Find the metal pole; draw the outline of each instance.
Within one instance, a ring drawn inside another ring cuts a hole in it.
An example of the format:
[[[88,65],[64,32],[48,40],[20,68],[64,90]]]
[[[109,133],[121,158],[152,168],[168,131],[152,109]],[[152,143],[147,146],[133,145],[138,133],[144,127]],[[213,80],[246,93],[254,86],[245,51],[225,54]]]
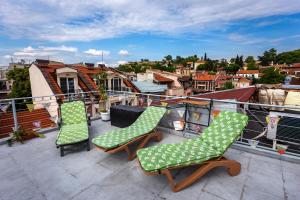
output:
[[[17,115],[15,101],[16,100],[12,99],[12,109],[13,113],[14,125],[14,131],[17,131],[18,130],[18,126]]]

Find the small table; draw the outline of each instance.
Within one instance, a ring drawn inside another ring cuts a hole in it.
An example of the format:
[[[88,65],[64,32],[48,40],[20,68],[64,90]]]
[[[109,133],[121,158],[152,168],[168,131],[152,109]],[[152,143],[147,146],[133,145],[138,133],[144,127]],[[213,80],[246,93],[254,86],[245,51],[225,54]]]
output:
[[[111,125],[114,126],[122,128],[130,126],[133,122],[135,122],[138,117],[144,112],[145,108],[135,106],[119,105],[114,105],[116,106],[111,106],[110,110],[111,120]]]

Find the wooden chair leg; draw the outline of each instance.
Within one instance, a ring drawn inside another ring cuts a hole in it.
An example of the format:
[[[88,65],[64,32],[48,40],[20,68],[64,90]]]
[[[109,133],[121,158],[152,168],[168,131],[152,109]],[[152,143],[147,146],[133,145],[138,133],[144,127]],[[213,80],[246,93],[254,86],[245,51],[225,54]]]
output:
[[[199,179],[209,171],[217,167],[225,167],[228,169],[228,173],[232,176],[238,175],[240,171],[241,167],[240,163],[237,163],[239,162],[233,160],[221,159],[222,160],[210,161],[208,163],[201,166],[195,171],[190,175],[178,183],[175,183],[174,179],[169,168],[161,171],[162,174],[166,175],[167,178],[170,186],[173,192],[177,192],[187,187]]]
[[[130,152],[128,147],[126,148],[125,149],[125,150],[128,154],[128,159],[129,161],[133,160],[136,156],[138,150],[143,148],[149,141],[149,140],[153,138],[157,141],[158,141],[158,142],[162,140],[162,133],[158,132],[155,132],[148,134],[142,141],[135,150],[131,153]]]

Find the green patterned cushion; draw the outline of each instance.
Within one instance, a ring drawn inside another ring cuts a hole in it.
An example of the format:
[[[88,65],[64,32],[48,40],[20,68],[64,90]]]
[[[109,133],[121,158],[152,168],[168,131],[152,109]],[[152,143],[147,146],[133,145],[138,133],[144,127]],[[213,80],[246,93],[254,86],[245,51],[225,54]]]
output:
[[[119,129],[115,129],[97,137],[92,140],[92,141],[95,145],[106,149],[110,149],[126,143],[130,141],[135,138],[148,133],[152,131],[157,125],[160,121],[166,111],[166,108],[149,106],[146,110],[145,110],[133,124],[128,127]]]
[[[85,106],[83,102],[81,101],[76,101],[72,102],[64,103],[61,105],[61,115],[63,124],[76,124],[84,122],[87,122],[86,115]]]
[[[88,127],[84,102],[80,101],[76,101],[72,102],[64,103],[61,106],[61,111],[62,123],[63,121],[61,128],[57,137],[56,144],[59,145],[63,145],[70,144],[83,141],[84,140],[88,139],[89,135],[88,134]]]
[[[67,125],[63,125],[60,130],[57,139],[56,144],[59,145],[64,145],[79,142],[88,139],[88,126],[86,122],[81,123]]]
[[[224,111],[215,119],[209,127],[205,129],[201,136],[193,139],[188,139],[180,143],[176,144],[167,144],[155,146],[139,150],[137,153],[137,155],[142,167],[146,171],[155,171],[172,167],[181,166],[185,166],[193,164],[198,164],[216,157],[222,156],[225,151],[235,140],[241,133],[243,129],[247,124],[248,118],[246,115],[225,111]]]

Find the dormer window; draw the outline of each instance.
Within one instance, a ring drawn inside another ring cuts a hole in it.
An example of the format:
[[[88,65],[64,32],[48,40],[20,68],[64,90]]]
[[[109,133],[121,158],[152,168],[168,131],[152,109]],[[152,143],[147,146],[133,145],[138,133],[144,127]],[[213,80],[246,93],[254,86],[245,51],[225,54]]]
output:
[[[121,85],[121,79],[117,77],[116,77],[112,79],[111,80],[111,86],[112,90],[121,91],[122,90]]]
[[[63,77],[61,78],[60,79],[60,85],[61,89],[64,94],[75,93],[75,91],[74,78],[69,78]]]

